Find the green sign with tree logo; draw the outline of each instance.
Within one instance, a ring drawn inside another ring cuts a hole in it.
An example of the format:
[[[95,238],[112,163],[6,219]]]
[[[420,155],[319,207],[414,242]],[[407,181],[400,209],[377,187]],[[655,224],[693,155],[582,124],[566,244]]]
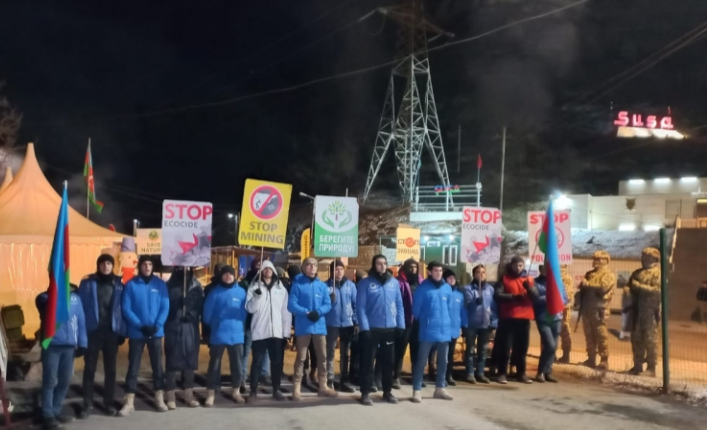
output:
[[[327,196],[317,196],[315,200],[315,220],[314,255],[318,257],[358,257],[358,236],[359,206],[356,198]]]

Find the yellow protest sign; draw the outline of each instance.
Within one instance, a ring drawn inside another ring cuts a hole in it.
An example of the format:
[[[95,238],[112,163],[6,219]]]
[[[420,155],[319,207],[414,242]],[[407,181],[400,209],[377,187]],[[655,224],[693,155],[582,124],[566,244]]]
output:
[[[396,253],[396,260],[403,262],[408,259],[412,258],[419,262],[420,258],[420,229],[402,227],[398,226],[397,230]]]
[[[246,179],[242,208],[242,217],[239,230],[239,241],[241,245],[264,247],[276,249],[284,249],[289,212],[289,206],[291,198],[292,185],[251,179]]]
[[[311,229],[309,228],[302,231],[301,242],[301,260],[302,262],[311,255]]]

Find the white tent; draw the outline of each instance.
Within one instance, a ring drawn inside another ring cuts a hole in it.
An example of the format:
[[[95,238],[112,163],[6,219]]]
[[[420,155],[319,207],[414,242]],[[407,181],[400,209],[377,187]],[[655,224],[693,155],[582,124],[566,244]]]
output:
[[[4,183],[0,196],[0,303],[6,305],[21,304],[25,317],[24,333],[29,336],[39,328],[39,320],[34,301],[37,294],[46,290],[48,283],[48,266],[61,198],[48,182],[42,172],[36,158],[33,144],[30,143],[22,166],[7,187]],[[124,236],[93,223],[70,207],[69,215],[70,253],[69,264],[72,283],[78,284],[84,275],[95,272],[95,262],[103,248],[111,247]]]

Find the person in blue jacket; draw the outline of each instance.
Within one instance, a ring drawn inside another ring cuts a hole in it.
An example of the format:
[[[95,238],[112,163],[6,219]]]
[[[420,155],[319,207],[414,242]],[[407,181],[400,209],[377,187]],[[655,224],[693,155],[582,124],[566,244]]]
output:
[[[329,387],[333,389],[335,348],[338,339],[340,342],[340,391],[352,393],[356,390],[350,382],[348,374],[350,349],[352,340],[358,329],[356,313],[357,286],[345,277],[345,265],[340,259],[330,264],[330,278],[327,282],[333,307],[326,315],[327,335],[326,339],[327,349],[327,375]]]
[[[552,372],[557,349],[563,314],[562,312],[554,315],[548,315],[547,304],[547,282],[545,266],[540,264],[539,269],[540,275],[535,280],[538,296],[534,301],[534,309],[536,324],[541,340],[541,352],[539,361],[537,374],[535,380],[540,383],[549,382],[556,383],[559,381],[553,377]]]
[[[450,269],[443,271],[443,278],[448,285],[452,288],[453,293],[451,310],[450,314],[451,320],[451,334],[452,338],[449,344],[449,348],[447,360],[446,383],[450,386],[456,386],[456,382],[453,378],[454,358],[457,341],[461,334],[462,330],[466,330],[468,323],[468,318],[466,309],[464,305],[464,293],[457,283],[456,274]]]
[[[380,363],[383,393],[383,400],[396,405],[399,401],[392,393],[395,353],[395,341],[405,335],[405,317],[401,291],[399,283],[387,269],[387,258],[382,255],[375,255],[372,260],[372,265],[368,277],[360,281],[357,287],[357,317],[360,329],[359,340],[362,344],[361,381],[361,404],[368,406],[373,404],[370,398],[370,393],[373,383],[374,363],[376,359]]]
[[[428,277],[416,290],[413,297],[413,318],[419,322],[419,349],[416,362],[413,371],[413,403],[421,403],[421,389],[423,373],[430,351],[435,348],[437,352],[437,366],[435,398],[446,400],[453,400],[452,396],[446,391],[446,372],[449,342],[452,338],[451,327],[452,300],[453,294],[450,286],[443,280],[443,264],[434,261],[428,264]]]
[[[210,357],[207,376],[207,398],[205,402],[206,407],[213,406],[216,390],[221,387],[221,363],[224,351],[228,352],[230,366],[232,397],[235,402],[240,404],[244,402],[240,389],[243,373],[241,368],[244,351],[245,333],[245,323],[248,314],[246,310],[246,291],[236,284],[236,271],[232,266],[228,265],[221,268],[219,284],[211,291],[204,304],[203,320],[211,329],[209,344]]]
[[[79,285],[78,292],[83,305],[88,336],[88,348],[84,358],[85,364],[83,376],[83,407],[78,417],[84,419],[89,416],[93,408],[93,399],[95,375],[99,353],[103,354],[103,365],[105,378],[103,400],[103,411],[110,416],[114,416],[118,413],[113,403],[115,393],[117,357],[119,346],[123,344],[127,335],[127,327],[123,320],[121,305],[122,292],[124,287],[119,276],[113,275],[114,259],[110,254],[103,254],[98,257],[96,272],[83,279]]]
[[[479,264],[472,269],[473,281],[464,288],[464,303],[467,314],[466,345],[465,355],[466,367],[466,381],[473,384],[477,382],[489,384],[490,380],[484,376],[484,372],[488,347],[492,330],[497,327],[498,320],[496,306],[494,299],[494,287],[486,281],[486,273],[484,265]],[[474,346],[476,346],[476,355],[474,355]]]
[[[48,347],[41,350],[42,373],[41,399],[42,403],[42,416],[44,427],[50,429],[61,428],[63,424],[73,421],[73,416],[62,414],[63,403],[69,388],[74,369],[74,358],[83,356],[88,345],[84,312],[80,297],[72,291],[70,297],[68,321],[60,325],[52,338]],[[45,334],[45,325],[50,322],[46,320],[47,306],[49,297],[47,292],[43,292],[36,297],[35,302],[41,321],[41,334]],[[76,286],[72,284],[71,289],[75,290]],[[40,341],[46,340],[41,336]]]
[[[294,376],[293,381],[294,387],[292,400],[297,401],[301,399],[301,384],[304,373],[304,362],[306,358],[310,341],[314,343],[318,367],[319,396],[326,397],[337,397],[337,392],[329,388],[327,383],[326,360],[326,336],[327,332],[325,316],[331,309],[331,301],[328,286],[317,278],[318,263],[315,258],[306,258],[302,266],[302,273],[293,279],[288,305],[288,311],[294,316],[297,353],[294,369]]]
[[[167,287],[164,281],[153,274],[153,264],[149,256],[144,255],[139,258],[138,263],[139,275],[128,281],[122,295],[122,313],[128,329],[129,347],[129,363],[126,378],[126,396],[123,407],[119,413],[120,416],[128,416],[134,409],[134,399],[137,388],[137,380],[143,351],[147,345],[152,371],[155,401],[158,412],[164,412],[168,410],[164,400],[164,392],[165,384],[162,363],[162,354],[164,331],[164,327],[169,311],[169,297]]]

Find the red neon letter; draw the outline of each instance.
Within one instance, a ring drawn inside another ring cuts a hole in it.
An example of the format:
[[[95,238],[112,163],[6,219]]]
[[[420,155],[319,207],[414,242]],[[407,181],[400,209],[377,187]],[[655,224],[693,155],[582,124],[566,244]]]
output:
[[[652,115],[651,115],[647,117],[647,119],[646,123],[647,127],[652,129],[656,128],[657,124],[656,116]]]
[[[627,126],[629,122],[628,113],[627,111],[620,111],[618,114],[618,119],[614,121],[614,124],[618,126]]]

